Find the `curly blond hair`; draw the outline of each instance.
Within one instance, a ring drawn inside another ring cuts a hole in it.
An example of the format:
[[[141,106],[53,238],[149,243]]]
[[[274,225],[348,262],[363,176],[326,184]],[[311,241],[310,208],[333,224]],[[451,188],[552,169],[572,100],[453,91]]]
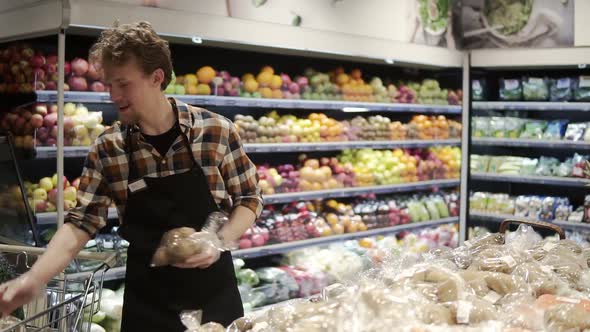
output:
[[[148,75],[159,69],[164,70],[164,80],[161,85],[161,90],[165,90],[172,78],[172,65],[171,54],[168,42],[157,35],[150,23],[144,21],[129,24],[125,24],[105,30],[101,34],[98,40],[92,47],[90,51],[90,61],[98,67],[102,67],[102,64],[119,65],[124,64],[133,57],[137,60],[138,64],[144,73]]]

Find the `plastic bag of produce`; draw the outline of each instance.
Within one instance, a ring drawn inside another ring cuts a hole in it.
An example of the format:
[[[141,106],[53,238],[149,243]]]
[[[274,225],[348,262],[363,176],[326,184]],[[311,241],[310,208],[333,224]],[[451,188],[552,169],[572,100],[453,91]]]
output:
[[[551,79],[550,86],[550,101],[569,101],[573,99],[573,93],[575,80],[571,78],[565,77],[563,78],[555,79]]]
[[[488,168],[490,160],[490,156],[482,155],[471,155],[470,158],[470,168],[472,172],[482,172],[484,173],[488,171]]]
[[[535,171],[535,175],[540,176],[551,176],[553,173],[553,169],[558,166],[560,162],[557,158],[551,157],[542,156],[539,160],[539,162]]]
[[[473,79],[472,82],[472,99],[475,101],[483,101],[487,99],[487,85],[485,80],[483,79]]]
[[[503,138],[507,137],[506,133],[505,124],[505,118],[503,117],[491,117],[489,125],[491,136],[495,138]]]
[[[21,320],[13,316],[8,316],[0,318],[0,329],[4,330],[9,328],[21,322]],[[25,328],[26,327],[22,326],[15,329],[11,329],[10,331],[19,332],[25,332]]]
[[[574,100],[577,101],[590,101],[590,76],[579,76],[576,80],[575,84],[574,93]]]
[[[532,158],[523,158],[520,171],[520,175],[534,175],[538,165],[539,161],[538,159]]]
[[[474,117],[472,121],[473,121],[473,125],[472,123],[474,137],[489,137],[490,135],[490,119],[492,118],[486,117]]]
[[[524,122],[522,119],[514,117],[505,117],[504,120],[504,130],[505,132],[504,137],[511,138],[518,138],[520,135],[522,131],[524,126]]]
[[[499,90],[499,94],[500,100],[507,101],[517,101],[522,100],[522,87],[521,80],[517,79],[500,79],[499,82],[500,89]]]
[[[543,135],[543,139],[553,140],[557,140],[561,139],[564,135],[567,127],[568,121],[569,120],[554,120],[550,122],[549,122],[545,131]]]
[[[470,200],[470,208],[474,210],[475,211],[484,212],[487,210],[488,198],[488,194],[483,192],[476,192],[471,195]]]
[[[549,99],[549,91],[548,80],[543,78],[535,77],[524,77],[522,81],[522,87],[524,100],[529,101],[544,101]]]
[[[573,160],[574,159],[570,158],[565,161],[565,162],[561,163],[553,168],[553,175],[555,176],[564,177],[568,177],[572,176],[573,168]]]
[[[516,198],[515,205],[515,213],[514,213],[516,217],[527,217],[528,213],[528,208],[530,201],[530,197],[528,196],[521,195]]]
[[[203,252],[209,250],[213,253],[219,254],[223,251],[237,247],[235,243],[223,242],[218,238],[217,233],[221,226],[228,222],[227,215],[221,212],[213,212],[208,218],[201,231],[197,232],[195,229],[187,227],[176,228],[169,231],[164,234],[157,249],[152,258],[151,266],[155,267],[182,263],[188,258]]]
[[[196,311],[183,311],[180,315],[180,319],[183,325],[187,328],[186,332],[225,332],[226,330],[224,326],[220,324],[215,322],[211,322],[201,325],[202,317],[202,313],[201,309]]]
[[[524,131],[520,134],[520,138],[542,139],[547,126],[547,121],[537,120],[527,120],[524,125]]]
[[[590,122],[586,123],[587,127],[586,125],[586,131],[585,131],[583,140],[586,141],[590,141]]]
[[[572,141],[581,141],[584,136],[584,134],[587,128],[587,124],[585,123],[570,123],[567,127],[564,137],[564,139]]]
[[[570,203],[568,198],[558,198],[556,202],[556,205],[554,214],[555,220],[564,221],[568,220],[569,215],[573,212],[573,207]]]

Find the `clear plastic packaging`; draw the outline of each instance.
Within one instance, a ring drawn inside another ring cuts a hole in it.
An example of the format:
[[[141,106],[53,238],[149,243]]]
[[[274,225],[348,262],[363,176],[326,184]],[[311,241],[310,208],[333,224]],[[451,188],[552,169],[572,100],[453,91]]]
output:
[[[550,101],[569,101],[573,99],[574,80],[572,78],[564,77],[565,78],[552,79],[550,85]]]
[[[584,134],[587,128],[587,124],[585,123],[570,123],[567,127],[564,137],[564,139],[572,141],[581,141],[584,136]]]
[[[535,171],[535,175],[540,176],[552,176],[553,174],[553,169],[559,165],[560,163],[558,159],[557,158],[542,156],[539,160],[539,162]]]
[[[490,123],[489,125],[491,136],[495,138],[503,138],[507,137],[506,135],[505,122],[505,118],[501,117],[493,117],[490,119]]]
[[[579,76],[576,80],[575,84],[574,93],[574,100],[577,101],[590,101],[590,77],[588,76]]]
[[[210,250],[218,254],[225,250],[229,250],[235,247],[235,243],[224,243],[218,238],[217,233],[221,226],[228,222],[227,215],[221,212],[213,212],[208,218],[201,231],[196,231],[195,229],[187,227],[176,228],[169,231],[164,234],[157,249],[152,258],[151,266],[154,267],[177,264],[183,262],[190,257],[201,253],[206,250]]]
[[[473,120],[473,131],[474,137],[487,137],[491,136],[490,132],[490,119],[492,118],[484,117],[474,117]]]
[[[543,78],[535,77],[524,77],[522,81],[522,88],[524,100],[529,101],[545,101],[549,99],[549,85],[547,80]]]
[[[515,213],[514,213],[516,217],[527,217],[528,215],[529,205],[530,201],[530,197],[528,196],[521,195],[516,198],[515,205]]]
[[[499,94],[500,100],[507,101],[517,101],[522,100],[522,87],[521,80],[517,79],[500,79],[499,84],[500,85]]]
[[[545,131],[547,126],[547,122],[542,120],[527,120],[524,125],[524,129],[520,135],[520,138],[541,139],[543,138],[543,134]]]
[[[202,313],[201,309],[196,311],[183,311],[180,315],[180,319],[183,324],[187,329],[186,332],[225,332],[226,330],[224,326],[220,324],[215,322],[211,322],[201,325],[202,319]]]
[[[524,122],[522,119],[514,117],[504,117],[505,121],[504,126],[505,134],[504,136],[508,138],[518,138],[520,135],[522,131],[524,126]]]
[[[483,79],[473,79],[472,82],[472,99],[475,101],[483,101],[487,99],[487,85],[485,80]]]
[[[539,163],[539,159],[531,158],[524,158],[522,162],[522,166],[520,170],[520,174],[525,176],[534,175]]]
[[[543,139],[554,140],[558,140],[562,138],[565,134],[566,128],[567,128],[568,120],[554,120],[549,122],[545,131],[543,135]]]

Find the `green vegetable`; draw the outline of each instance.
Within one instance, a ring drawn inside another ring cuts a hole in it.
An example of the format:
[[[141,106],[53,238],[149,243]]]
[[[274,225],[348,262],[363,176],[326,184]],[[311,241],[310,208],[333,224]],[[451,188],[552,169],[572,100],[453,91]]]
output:
[[[0,284],[2,284],[16,278],[17,276],[16,272],[11,264],[4,255],[0,254]],[[21,320],[25,319],[24,318],[24,312],[22,307],[15,310],[11,315]]]
[[[490,26],[495,26],[500,25],[504,27],[497,30],[505,35],[511,35],[520,31],[527,23],[532,10],[533,0],[486,0],[484,12]]]
[[[449,0],[420,0],[419,5],[419,12],[422,23],[425,29],[430,30],[438,32],[447,28],[448,22],[448,14]]]
[[[524,78],[522,82],[523,87],[523,92],[524,100],[531,101],[544,101],[549,99],[549,88],[547,80],[540,78],[533,77],[529,78]]]
[[[250,269],[243,269],[238,272],[237,277],[238,280],[240,284],[246,284],[252,286],[256,286],[260,281],[258,276],[256,272]]]

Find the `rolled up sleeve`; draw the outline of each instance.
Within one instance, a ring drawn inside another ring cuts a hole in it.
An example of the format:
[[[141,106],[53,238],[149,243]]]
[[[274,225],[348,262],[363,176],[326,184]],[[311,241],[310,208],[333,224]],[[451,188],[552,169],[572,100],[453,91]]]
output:
[[[226,151],[220,169],[225,183],[226,189],[232,198],[233,208],[237,206],[243,206],[249,209],[255,213],[256,217],[260,216],[263,208],[263,199],[258,183],[259,179],[256,168],[245,152],[235,126],[230,121],[228,139]]]
[[[104,177],[102,164],[99,157],[97,141],[92,146],[87,156],[77,193],[77,206],[69,211],[65,218],[64,222],[73,224],[93,237],[106,225],[107,215],[111,200],[110,189]]]

